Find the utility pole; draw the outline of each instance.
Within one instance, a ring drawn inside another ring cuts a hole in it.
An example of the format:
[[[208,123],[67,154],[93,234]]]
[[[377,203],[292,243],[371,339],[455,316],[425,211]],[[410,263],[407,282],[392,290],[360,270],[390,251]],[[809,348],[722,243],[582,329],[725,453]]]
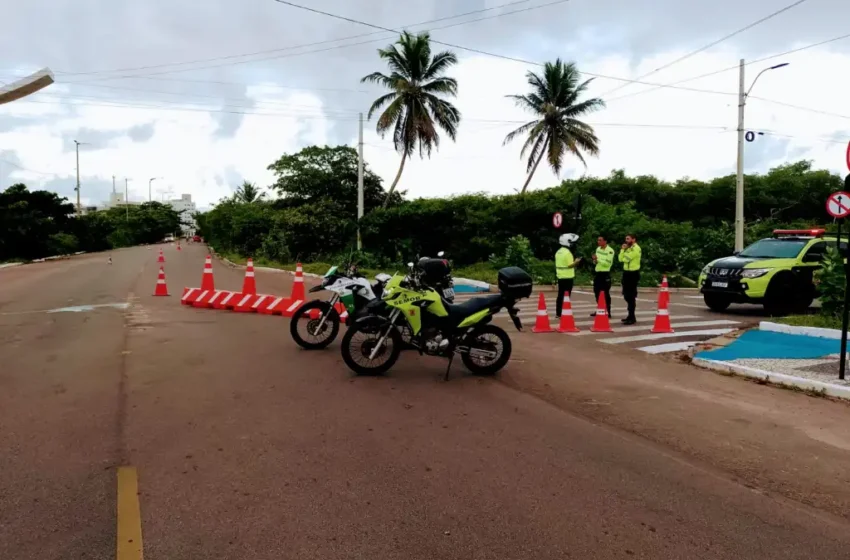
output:
[[[113,194],[116,194],[116,186],[115,182],[116,176],[114,175],[112,175],[113,190]]]
[[[128,187],[128,183],[129,179],[125,177],[125,201],[126,217],[126,221],[129,222],[129,208]]]
[[[744,180],[743,176],[744,154],[744,113],[746,100],[745,85],[745,63],[744,59],[740,59],[739,64],[739,85],[738,108],[737,139],[736,201],[735,206],[735,244],[734,249],[739,252],[743,250],[744,238]]]
[[[781,63],[761,70],[756,76],[749,88],[745,90],[745,60],[740,58],[739,66],[738,124],[737,129],[737,158],[735,220],[735,252],[743,251],[744,239],[744,142],[745,137],[744,118],[746,102],[758,78],[765,72],[788,66],[789,63]]]
[[[152,202],[152,193],[151,189],[152,181],[158,179],[155,177],[149,179],[149,202]]]
[[[79,157],[79,147],[81,143],[76,140],[74,140],[76,151],[76,214],[78,218],[81,216],[80,187],[80,180]]]
[[[358,154],[358,205],[357,216],[358,220],[357,237],[357,247],[358,251],[362,251],[362,242],[360,230],[360,221],[364,214],[364,169],[363,146],[363,114],[359,113],[359,131]]]

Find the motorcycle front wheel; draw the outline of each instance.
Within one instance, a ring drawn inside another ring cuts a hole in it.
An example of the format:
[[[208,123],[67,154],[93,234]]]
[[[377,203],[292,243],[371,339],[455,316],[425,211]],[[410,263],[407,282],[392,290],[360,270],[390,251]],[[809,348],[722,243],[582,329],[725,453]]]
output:
[[[314,350],[326,348],[337,337],[340,326],[340,317],[336,310],[332,308],[329,302],[315,300],[302,305],[292,316],[290,324],[290,330],[292,338],[298,345],[307,350]],[[301,332],[302,327],[306,332]]]
[[[488,324],[478,329],[468,337],[467,342],[469,349],[469,353],[462,353],[461,357],[464,364],[471,372],[477,375],[493,375],[505,366],[510,358],[512,351],[512,343],[507,333],[497,326]]]
[[[344,335],[341,343],[343,360],[350,369],[357,375],[381,375],[390,369],[399,358],[403,343],[402,338],[397,328],[382,321],[359,322],[348,329]],[[374,358],[369,358],[381,339],[384,341]]]

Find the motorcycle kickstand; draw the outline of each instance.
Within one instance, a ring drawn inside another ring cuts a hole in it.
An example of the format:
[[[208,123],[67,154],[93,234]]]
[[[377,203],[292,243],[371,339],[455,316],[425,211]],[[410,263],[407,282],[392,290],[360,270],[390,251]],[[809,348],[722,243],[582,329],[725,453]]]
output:
[[[444,381],[448,381],[449,379],[450,370],[455,353],[456,352],[452,351],[449,357],[449,362],[446,371],[444,379]]]

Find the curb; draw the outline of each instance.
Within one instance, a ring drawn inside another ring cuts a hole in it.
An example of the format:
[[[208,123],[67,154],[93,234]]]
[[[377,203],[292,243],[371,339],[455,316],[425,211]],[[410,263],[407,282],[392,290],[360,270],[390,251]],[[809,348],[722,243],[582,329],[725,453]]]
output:
[[[836,340],[841,340],[841,330],[825,328],[815,327],[795,326],[765,321],[759,322],[759,330],[773,332],[788,334],[799,335]]]
[[[788,375],[749,367],[741,365],[700,358],[693,358],[692,364],[702,368],[726,373],[730,373],[764,381],[775,385],[788,386],[809,391],[813,391],[836,398],[850,400],[850,388]]]
[[[283,269],[259,266],[254,266],[254,271],[259,271],[275,273],[286,273],[294,276],[296,272]],[[236,264],[221,256],[212,249],[211,248],[211,253],[220,261],[232,268],[247,269],[246,265]],[[303,277],[318,278],[324,278],[320,275],[314,274],[312,273],[302,272]]]
[[[7,268],[10,268],[20,266],[24,264],[20,262],[16,262],[14,263],[0,264],[0,270]]]

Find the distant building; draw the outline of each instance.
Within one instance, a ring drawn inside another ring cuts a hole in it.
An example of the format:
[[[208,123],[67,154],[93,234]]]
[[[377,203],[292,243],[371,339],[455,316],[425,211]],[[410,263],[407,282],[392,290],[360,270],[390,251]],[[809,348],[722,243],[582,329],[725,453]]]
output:
[[[196,234],[197,224],[192,216],[196,211],[196,206],[192,199],[191,194],[182,194],[179,199],[173,199],[165,202],[180,214],[181,220],[185,223],[181,227],[184,236],[192,236]]]
[[[105,208],[112,208],[119,207],[127,205],[138,205],[142,202],[135,202],[131,201],[128,203],[125,199],[125,194],[120,192],[111,192],[109,201],[105,204]]]

